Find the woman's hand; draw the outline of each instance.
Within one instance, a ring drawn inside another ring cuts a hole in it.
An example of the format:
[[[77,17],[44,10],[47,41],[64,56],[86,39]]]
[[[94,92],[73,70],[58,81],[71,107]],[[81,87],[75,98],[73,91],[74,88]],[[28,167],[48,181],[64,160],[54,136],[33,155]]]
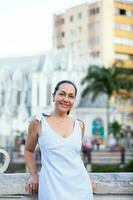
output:
[[[96,190],[96,182],[94,181],[92,181],[92,189],[94,193]]]
[[[33,195],[36,193],[37,193],[38,189],[38,181],[39,183],[38,179],[38,175],[36,173],[35,175],[31,175],[31,177],[29,179],[26,184],[26,188],[25,188],[27,192]]]

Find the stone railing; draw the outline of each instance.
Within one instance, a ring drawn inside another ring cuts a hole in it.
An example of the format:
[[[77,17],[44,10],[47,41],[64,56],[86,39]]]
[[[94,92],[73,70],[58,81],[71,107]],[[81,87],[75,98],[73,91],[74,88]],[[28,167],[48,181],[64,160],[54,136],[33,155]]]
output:
[[[90,173],[90,176],[91,180],[96,182],[96,189],[94,193],[94,200],[132,200],[133,198],[133,173]],[[5,150],[1,149],[0,150],[0,154],[2,154],[2,162],[0,162],[0,200],[11,200],[15,199],[28,200],[37,200],[37,194],[36,196],[32,196],[27,193],[26,194],[25,188],[26,182],[29,178],[29,174],[27,173],[20,173],[4,174],[3,172],[7,169],[10,159],[8,154]]]
[[[132,200],[133,198],[133,173],[90,173],[90,176],[91,180],[95,180],[96,184],[96,190],[94,194],[94,200]],[[15,199],[28,200],[37,200],[37,196],[31,196],[27,193],[25,191],[25,185],[29,175],[28,173],[17,173],[7,174],[1,173],[0,176],[0,200],[7,200],[5,199],[11,200]]]

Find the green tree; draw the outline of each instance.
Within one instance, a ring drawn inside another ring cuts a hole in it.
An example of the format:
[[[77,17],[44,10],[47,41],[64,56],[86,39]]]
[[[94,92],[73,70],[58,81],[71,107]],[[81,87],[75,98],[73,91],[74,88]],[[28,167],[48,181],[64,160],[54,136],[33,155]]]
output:
[[[117,121],[113,121],[113,122],[109,124],[109,134],[113,134],[113,135],[116,139],[116,140],[119,144],[120,139],[124,137],[125,134],[125,130],[123,129],[122,124],[121,124]]]
[[[118,61],[114,63],[112,67],[108,68],[103,67],[105,66],[100,67],[96,65],[93,65],[89,67],[86,75],[81,82],[82,85],[85,85],[85,87],[82,93],[82,97],[83,97],[91,93],[92,95],[92,102],[96,100],[96,99],[99,95],[106,94],[107,96],[106,106],[107,112],[107,127],[108,125],[110,120],[109,118],[110,100],[113,94],[122,94],[126,95],[130,93],[128,92],[133,89],[133,82],[130,77],[130,71],[117,67],[120,65],[120,61]]]

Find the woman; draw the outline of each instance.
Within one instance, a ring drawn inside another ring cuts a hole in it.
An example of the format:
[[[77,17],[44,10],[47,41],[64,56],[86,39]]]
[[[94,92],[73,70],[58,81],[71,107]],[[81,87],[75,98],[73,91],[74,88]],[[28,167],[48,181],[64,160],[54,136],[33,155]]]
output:
[[[82,121],[72,119],[69,115],[69,113],[74,104],[77,91],[76,85],[69,81],[65,80],[60,82],[56,85],[55,90],[53,94],[53,100],[55,104],[54,110],[48,115],[43,114],[39,116],[32,120],[29,126],[28,135],[26,142],[25,149],[25,159],[30,172],[31,176],[27,183],[26,188],[27,191],[32,194],[36,193],[39,187],[38,196],[38,200],[92,200],[93,198],[89,175],[88,174],[81,159],[80,154],[82,142],[82,138],[84,133],[84,125]],[[36,165],[33,152],[38,142],[41,152],[42,167],[38,177]]]

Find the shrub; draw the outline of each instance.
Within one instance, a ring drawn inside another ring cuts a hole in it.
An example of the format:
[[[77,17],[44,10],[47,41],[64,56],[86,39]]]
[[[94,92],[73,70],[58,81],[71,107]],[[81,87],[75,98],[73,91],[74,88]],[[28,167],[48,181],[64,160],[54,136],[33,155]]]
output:
[[[133,172],[133,160],[131,160],[123,166],[122,169],[123,172]]]
[[[92,164],[91,172],[97,172],[95,173],[101,172],[99,173],[110,172],[133,172],[133,160],[129,160],[131,161],[127,161],[129,162],[123,165],[119,164]]]
[[[120,169],[119,165],[115,165],[105,164],[93,164],[92,166],[92,170],[90,171],[95,172],[119,172],[120,170]]]

